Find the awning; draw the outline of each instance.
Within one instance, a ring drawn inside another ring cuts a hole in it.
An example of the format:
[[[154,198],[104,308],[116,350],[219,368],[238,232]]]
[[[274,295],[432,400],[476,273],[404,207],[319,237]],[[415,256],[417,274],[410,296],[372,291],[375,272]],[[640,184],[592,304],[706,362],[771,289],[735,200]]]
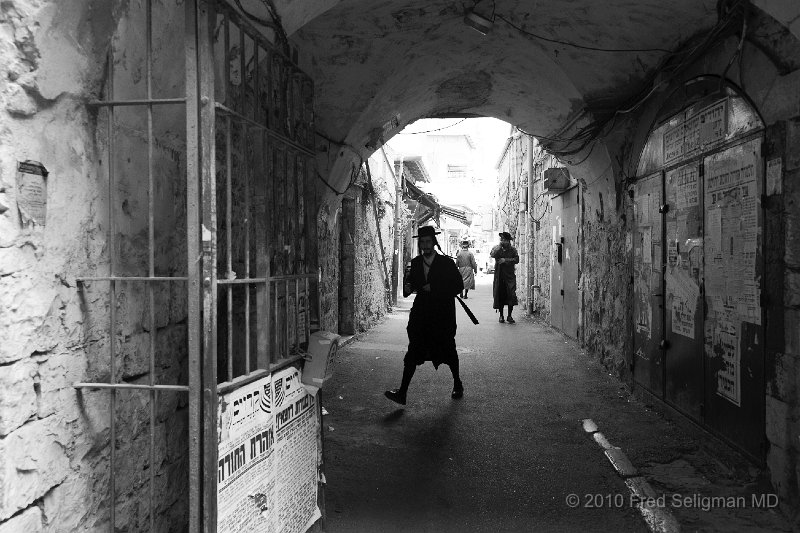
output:
[[[414,202],[418,202],[419,206],[409,206],[414,208],[416,222],[418,225],[424,223],[432,217],[439,226],[440,224],[439,218],[441,214],[451,217],[468,226],[472,223],[472,214],[465,211],[441,204],[436,199],[433,195],[425,192],[418,187],[412,182],[404,178],[403,181],[403,198]]]

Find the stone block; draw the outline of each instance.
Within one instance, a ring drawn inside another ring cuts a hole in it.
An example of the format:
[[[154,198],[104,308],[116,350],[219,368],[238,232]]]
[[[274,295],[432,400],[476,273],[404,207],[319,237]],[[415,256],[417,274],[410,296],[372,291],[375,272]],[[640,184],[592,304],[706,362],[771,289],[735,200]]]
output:
[[[0,533],[39,533],[43,531],[42,526],[42,512],[38,506],[31,506],[20,514],[7,521],[0,524]]]
[[[800,273],[786,269],[785,273],[784,283],[785,281],[784,301],[786,307],[800,307]],[[800,240],[798,240],[798,244],[800,244]]]
[[[800,356],[800,310],[794,309],[786,309],[784,315],[785,337],[786,344],[785,349],[785,353],[793,355]]]
[[[0,444],[0,455],[3,459],[0,478],[0,520],[4,520],[43,496],[52,488],[64,481],[70,471],[69,461],[62,443],[61,431],[54,417],[47,418],[28,423],[6,437]]]
[[[43,325],[57,294],[49,283],[37,283],[30,277],[19,275],[10,275],[0,279],[0,291],[3,295],[4,314],[0,326],[0,363],[12,362],[26,357],[35,349],[38,342],[35,333]]]
[[[44,496],[44,514],[51,531],[77,531],[82,520],[89,511],[87,503],[92,500],[92,491],[85,478],[72,476],[57,486]]]
[[[776,491],[783,499],[788,498],[792,489],[791,482],[793,466],[790,462],[790,456],[785,449],[778,446],[771,446],[767,455],[767,466],[770,473],[770,479],[772,484]]]
[[[767,366],[768,370],[766,387],[768,395],[785,402],[790,403],[797,393],[798,369],[798,357],[794,355],[781,353],[774,353],[767,352]]]
[[[31,247],[17,248],[19,247],[9,247],[7,248],[0,248],[0,276],[5,276],[30,269],[33,265],[35,261],[33,250]]]
[[[3,368],[0,374],[0,436],[4,436],[21,426],[27,421],[36,416],[37,410],[37,399],[34,384],[34,379],[37,369],[37,364],[28,358]]]
[[[765,419],[766,431],[766,435],[771,444],[786,449],[789,447],[788,437],[789,415],[789,407],[787,403],[770,396],[766,396],[766,415]]]
[[[35,114],[38,110],[38,106],[36,100],[29,95],[23,88],[16,84],[11,84],[6,95],[6,111],[12,115],[19,117],[29,117]]]
[[[75,420],[78,416],[76,401],[77,392],[73,387],[74,383],[81,381],[85,374],[86,360],[80,353],[62,353],[50,355],[39,364],[40,395],[39,402],[39,417],[44,418],[57,412],[68,421]]]

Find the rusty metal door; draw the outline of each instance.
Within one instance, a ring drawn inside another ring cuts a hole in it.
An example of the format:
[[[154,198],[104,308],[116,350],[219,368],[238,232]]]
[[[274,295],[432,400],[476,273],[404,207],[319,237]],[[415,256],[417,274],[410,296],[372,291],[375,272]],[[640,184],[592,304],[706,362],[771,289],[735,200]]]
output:
[[[707,311],[704,331],[705,351],[705,421],[708,426],[739,445],[754,457],[763,457],[765,412],[764,371],[764,335],[761,305],[761,281],[763,273],[762,235],[763,219],[761,196],[763,189],[763,163],[761,155],[762,136],[758,136],[708,156],[704,161],[705,175],[703,191],[705,206],[705,304]]]
[[[666,204],[666,258],[664,284],[666,298],[664,344],[664,358],[666,378],[665,399],[685,413],[699,421],[702,416],[703,390],[703,308],[700,290],[703,276],[703,221],[699,162],[695,161],[666,171],[664,177]]]
[[[632,237],[634,296],[633,308],[634,330],[634,347],[633,374],[635,382],[660,398],[663,393],[664,366],[661,345],[663,337],[663,298],[662,275],[662,216],[659,209],[662,204],[662,173],[658,172],[637,181],[633,187],[634,199],[634,223]]]

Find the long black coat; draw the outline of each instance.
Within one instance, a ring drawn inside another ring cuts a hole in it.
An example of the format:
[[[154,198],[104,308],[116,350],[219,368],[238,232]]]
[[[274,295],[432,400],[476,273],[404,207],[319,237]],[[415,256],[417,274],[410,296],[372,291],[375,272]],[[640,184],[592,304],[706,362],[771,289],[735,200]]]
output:
[[[422,255],[412,258],[410,274],[407,280],[411,285],[412,291],[417,293],[411,310],[407,330],[409,341],[409,347],[405,358],[405,362],[420,365],[427,361],[432,361],[435,367],[442,363],[449,364],[457,359],[455,336],[457,327],[456,320],[455,297],[463,291],[463,281],[460,273],[451,258],[437,254],[430,268],[427,281],[425,279]],[[423,289],[424,284],[430,284],[430,293]]]
[[[515,266],[519,261],[519,256],[515,247],[502,248],[500,245],[495,245],[490,252],[490,256],[495,259],[495,268],[493,282],[493,308],[498,309],[502,309],[504,305],[518,305],[518,300],[516,294],[516,283]],[[503,257],[507,261],[499,265],[497,261]]]

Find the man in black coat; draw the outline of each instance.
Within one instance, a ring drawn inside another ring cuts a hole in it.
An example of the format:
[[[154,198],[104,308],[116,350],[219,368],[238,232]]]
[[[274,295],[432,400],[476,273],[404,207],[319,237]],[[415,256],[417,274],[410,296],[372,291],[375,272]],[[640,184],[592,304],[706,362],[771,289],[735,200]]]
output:
[[[493,284],[493,307],[500,310],[499,322],[502,323],[506,321],[513,324],[515,321],[512,316],[513,307],[519,303],[516,294],[516,284],[515,265],[519,263],[519,255],[515,247],[511,246],[511,235],[507,232],[500,232],[500,245],[494,246],[490,252],[490,256],[496,260]],[[504,306],[508,306],[508,317],[504,319]]]
[[[435,236],[439,233],[431,226],[423,226],[414,238],[418,238],[420,255],[412,259],[410,270],[404,277],[403,295],[406,297],[412,293],[416,293],[407,328],[409,344],[404,360],[404,370],[400,388],[385,392],[386,397],[405,406],[408,387],[418,365],[422,365],[426,361],[431,361],[437,369],[440,364],[446,364],[450,367],[454,381],[454,385],[451,398],[461,398],[463,394],[463,386],[459,374],[459,363],[455,340],[456,329],[455,298],[463,289],[463,281],[460,273],[452,259],[444,255],[437,254],[433,246],[439,246]]]

